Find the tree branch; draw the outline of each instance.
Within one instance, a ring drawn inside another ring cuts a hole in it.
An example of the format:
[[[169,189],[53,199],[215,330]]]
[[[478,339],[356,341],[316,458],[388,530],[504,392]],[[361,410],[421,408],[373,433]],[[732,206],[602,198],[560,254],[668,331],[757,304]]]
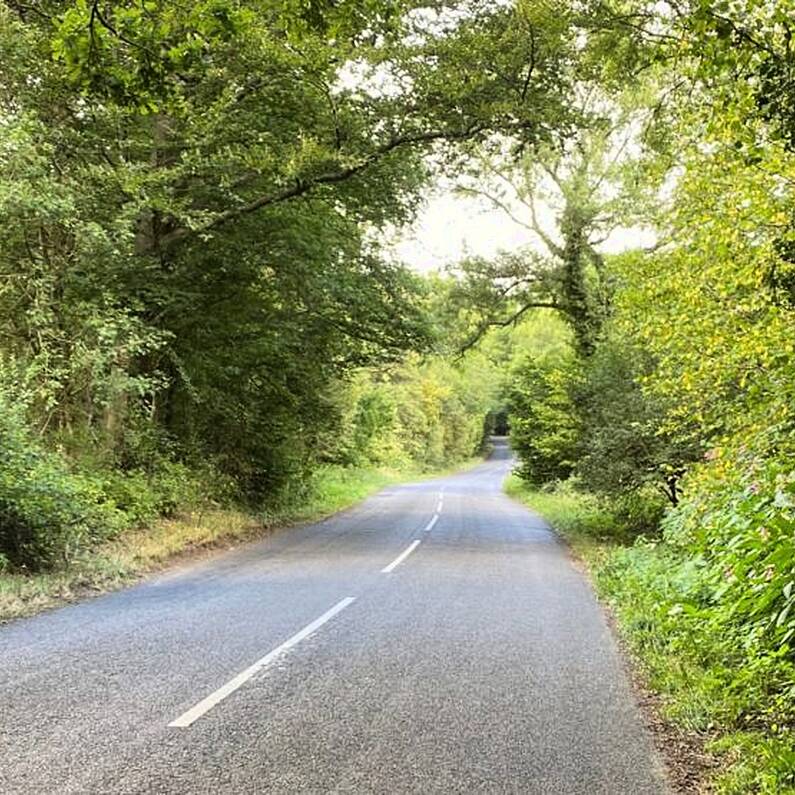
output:
[[[530,231],[535,231],[533,226],[523,221],[517,217],[506,203],[484,190],[464,186],[460,186],[456,189],[462,193],[484,197],[489,201],[498,209],[502,211],[515,223],[525,228]]]
[[[129,39],[118,31],[103,14],[99,7],[99,0],[95,0],[92,4],[89,26],[93,38],[93,23],[95,18],[112,34],[121,41],[133,48],[146,53],[151,57],[155,57],[155,53],[147,47],[139,44]]]
[[[529,207],[532,221],[533,230],[539,237],[552,255],[562,259],[564,254],[564,249],[556,243],[543,230],[538,220],[534,201],[531,199],[525,204]]]
[[[531,79],[535,68],[536,58],[536,44],[535,31],[531,25],[529,30],[530,40],[530,61],[527,73],[521,93],[521,100],[523,103],[526,99]]]
[[[161,245],[166,247],[199,234],[210,232],[264,208],[300,197],[323,185],[337,184],[345,181],[361,173],[390,153],[404,146],[410,146],[442,140],[465,140],[486,129],[478,124],[460,131],[439,130],[404,135],[390,139],[354,165],[306,179],[296,179],[293,185],[270,194],[266,194],[238,207],[222,212],[212,220],[200,227],[195,229],[180,227],[161,238]]]
[[[460,358],[480,341],[484,335],[490,328],[499,327],[507,327],[517,323],[521,318],[525,314],[532,309],[537,308],[542,308],[553,309],[559,311],[563,311],[561,306],[554,301],[533,301],[524,304],[508,318],[500,319],[490,319],[483,322],[478,328],[474,335],[462,345],[458,352],[458,358]]]
[[[16,0],[6,0],[6,4],[14,11],[18,14],[20,18],[23,22],[27,21],[25,16],[27,13],[31,13],[49,22],[52,22],[52,16],[39,9],[35,5],[19,2]]]

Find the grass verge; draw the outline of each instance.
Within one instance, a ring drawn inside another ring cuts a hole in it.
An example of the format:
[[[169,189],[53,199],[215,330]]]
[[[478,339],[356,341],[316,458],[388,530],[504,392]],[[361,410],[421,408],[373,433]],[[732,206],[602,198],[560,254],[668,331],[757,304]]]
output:
[[[455,469],[475,465],[483,459],[473,459],[449,470],[423,473],[417,470],[365,469],[325,466],[316,472],[310,487],[301,497],[290,499],[259,514],[217,509],[184,511],[173,518],[163,519],[145,528],[126,532],[96,549],[78,556],[64,569],[37,574],[0,572],[0,622],[32,615],[43,610],[121,587],[172,562],[197,553],[252,540],[276,528],[300,522],[317,520],[346,509],[386,486],[394,483],[433,477]]]
[[[781,795],[795,792],[795,738],[791,729],[795,688],[792,664],[782,657],[750,653],[737,635],[696,607],[699,581],[698,561],[688,559],[682,550],[660,541],[638,540],[631,544],[615,541],[614,520],[609,505],[593,496],[566,489],[555,492],[536,491],[513,475],[506,483],[506,492],[546,518],[585,564],[599,596],[609,605],[621,638],[630,652],[642,687],[654,694],[651,709],[662,717],[662,728],[653,721],[659,747],[671,764],[674,783],[681,792],[713,792],[722,795]],[[693,746],[701,746],[707,753],[694,753]]]
[[[547,492],[533,489],[516,475],[512,475],[506,480],[504,488],[508,495],[524,503],[534,511],[544,517],[554,528],[560,532],[577,556],[585,562],[591,570],[603,561],[615,545],[610,536],[610,516],[602,508],[599,501],[591,495],[569,491]]]

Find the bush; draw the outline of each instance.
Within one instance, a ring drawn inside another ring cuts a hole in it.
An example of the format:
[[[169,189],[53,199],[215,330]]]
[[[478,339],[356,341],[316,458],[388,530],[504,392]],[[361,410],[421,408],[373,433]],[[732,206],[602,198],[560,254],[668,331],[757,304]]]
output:
[[[128,524],[134,527],[144,527],[160,517],[172,517],[183,507],[200,505],[216,498],[223,502],[229,487],[217,473],[210,471],[195,471],[183,463],[160,458],[147,469],[139,468],[126,471],[118,470],[104,471],[96,476],[101,480],[103,491],[124,515]]]
[[[659,492],[675,505],[679,498],[679,480],[688,467],[700,454],[696,427],[681,425],[674,434],[667,424],[669,407],[664,399],[643,389],[644,381],[657,364],[651,355],[612,327],[592,356],[582,362],[580,372],[568,382],[568,390],[580,427],[577,446],[575,471],[587,489],[620,498],[629,492]],[[662,504],[660,500],[644,496],[639,499],[648,506]],[[652,527],[652,522],[645,522],[645,527]]]
[[[786,728],[795,720],[795,667],[785,644],[773,649],[765,635],[757,632],[730,606],[715,601],[710,562],[669,544],[640,541],[630,548],[615,548],[602,561],[597,571],[598,590],[612,601],[621,625],[645,668],[653,687],[665,695],[668,715],[689,729],[720,732],[722,738],[712,747],[731,763],[718,780],[717,791],[728,793],[754,792],[773,793],[788,791],[795,780],[795,741]]]
[[[604,498],[606,503],[610,505],[610,511],[615,525],[627,539],[633,539],[638,536],[655,537],[660,535],[660,524],[665,514],[668,503],[664,496],[657,490],[648,485],[633,491],[629,491],[614,498]]]
[[[10,402],[5,394],[0,391],[0,564],[10,567],[37,570],[67,562],[79,548],[92,541],[112,535],[124,525],[123,517],[107,499],[100,484],[94,479],[72,473],[61,455],[44,450],[26,427],[21,411]]]
[[[745,637],[776,650],[786,650],[795,661],[795,494],[795,475],[792,458],[780,452],[781,460],[764,460],[743,449],[736,453],[713,451],[707,464],[693,471],[687,483],[696,495],[666,518],[666,538],[706,561],[704,579],[710,590],[713,609],[731,615],[733,623],[742,629]]]
[[[643,489],[613,498],[583,490],[581,481],[576,476],[564,481],[549,482],[538,488],[514,475],[506,484],[507,492],[527,502],[566,535],[590,538],[596,541],[629,544],[641,535],[652,537],[659,535],[659,524],[666,507],[664,498],[652,488]]]
[[[556,363],[539,362],[528,358],[515,371],[509,395],[511,423],[510,435],[511,445],[521,460],[520,476],[529,483],[537,485],[568,478],[575,469],[576,449],[579,433],[574,408],[567,390],[571,375],[566,362]]]

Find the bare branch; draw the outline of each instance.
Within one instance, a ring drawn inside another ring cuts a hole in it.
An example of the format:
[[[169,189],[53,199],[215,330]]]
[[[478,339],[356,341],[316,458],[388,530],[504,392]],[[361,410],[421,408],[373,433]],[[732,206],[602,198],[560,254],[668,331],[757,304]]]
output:
[[[535,204],[532,200],[524,203],[529,207],[531,215],[533,230],[539,237],[550,252],[550,253],[559,258],[563,258],[564,252],[563,248],[553,241],[551,237],[545,232],[538,221]]]
[[[515,312],[507,318],[501,319],[489,319],[483,322],[478,328],[474,335],[462,345],[458,352],[459,359],[468,351],[476,345],[490,328],[501,327],[506,327],[516,324],[529,310],[537,308],[544,308],[562,311],[562,307],[556,302],[547,300],[545,301],[540,300],[529,302],[524,304]]]
[[[491,200],[494,205],[508,214],[514,222],[535,233],[553,256],[562,257],[563,250],[544,230],[538,221],[535,203],[532,197],[524,198],[522,190],[504,173],[494,166],[490,159],[486,158],[480,161],[485,170],[508,185],[515,195],[518,201],[528,208],[531,220],[529,224],[518,219],[515,214],[502,202],[498,200],[487,192],[472,188],[461,188],[467,192],[478,193]]]
[[[498,209],[502,211],[515,223],[525,228],[530,231],[535,231],[532,225],[527,223],[516,216],[516,215],[506,203],[487,191],[475,188],[464,186],[458,186],[457,190],[463,193],[486,198],[489,201]]]

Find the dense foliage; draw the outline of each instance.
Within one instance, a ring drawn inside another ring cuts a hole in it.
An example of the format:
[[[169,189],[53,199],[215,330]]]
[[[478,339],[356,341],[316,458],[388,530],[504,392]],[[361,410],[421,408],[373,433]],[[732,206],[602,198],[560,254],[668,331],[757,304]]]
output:
[[[564,100],[569,86],[572,19],[532,2],[509,6],[467,0],[457,3],[204,1],[191,4],[49,0],[33,4],[8,1],[0,5],[0,384],[21,394],[25,436],[58,458],[67,503],[70,471],[92,478],[98,501],[114,503],[136,524],[173,509],[182,494],[204,493],[261,504],[295,491],[317,465],[330,461],[374,462],[393,454],[429,468],[468,456],[480,445],[486,406],[452,366],[400,365],[407,355],[428,354],[438,343],[421,281],[382,256],[377,245],[379,229],[410,220],[431,172],[427,152],[438,166],[459,162],[468,146],[499,132],[531,146],[570,121]],[[4,541],[3,551],[15,565],[51,565],[54,556],[29,554]]]
[[[791,3],[754,2],[600,5],[592,42],[625,42],[609,59],[602,75],[603,102],[620,102],[627,85],[653,112],[630,126],[632,156],[623,159],[636,181],[657,186],[657,206],[624,215],[624,226],[639,222],[656,232],[656,245],[604,259],[604,278],[584,284],[599,299],[609,287],[604,320],[586,347],[564,283],[536,285],[536,295],[509,294],[495,321],[546,295],[576,332],[571,362],[537,359],[518,374],[514,391],[532,396],[529,404],[514,400],[513,438],[524,463],[522,475],[567,499],[578,490],[595,493],[593,532],[619,540],[643,533],[636,546],[612,553],[598,565],[603,588],[615,600],[635,645],[651,670],[654,683],[672,697],[671,712],[693,728],[742,731],[726,740],[740,764],[722,779],[725,792],[784,792],[795,788],[795,753],[791,731],[795,714],[795,525],[793,521],[795,355],[792,240],[793,192]],[[537,466],[562,428],[574,428],[575,439]],[[594,185],[608,181],[624,194],[623,181],[606,171],[592,177]],[[555,235],[565,242],[570,235],[562,212]],[[617,93],[614,67],[628,69]],[[554,483],[569,473],[574,477],[564,487]],[[754,742],[760,746],[759,757],[747,757]],[[573,149],[571,175],[582,153]],[[590,530],[578,516],[570,524]]]

